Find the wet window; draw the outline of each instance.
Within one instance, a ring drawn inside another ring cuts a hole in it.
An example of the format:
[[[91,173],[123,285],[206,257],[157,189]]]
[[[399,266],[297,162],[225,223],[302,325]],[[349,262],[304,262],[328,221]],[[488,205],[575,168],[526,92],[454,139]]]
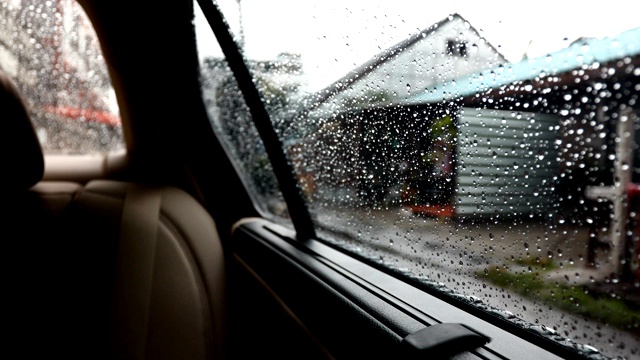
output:
[[[459,56],[463,57],[467,55],[466,44],[465,42],[461,42],[454,40],[450,39],[448,40],[447,41],[447,54],[451,56]]]
[[[292,164],[321,239],[481,308],[546,337],[589,354],[630,357],[640,356],[640,272],[639,268],[640,151],[636,140],[640,140],[640,21],[622,3],[597,6],[542,2],[533,9],[517,9],[498,2],[472,2],[420,5],[415,2],[369,2],[343,1],[301,2],[219,1],[222,9],[254,75],[254,80]]]
[[[288,221],[289,217],[287,207],[284,201],[263,143],[254,124],[253,120],[245,101],[231,70],[228,65],[219,46],[198,5],[194,2],[197,41],[200,63],[200,81],[203,100],[208,113],[211,125],[226,151],[236,164],[236,169],[244,180],[246,187],[258,208],[266,215],[275,215],[275,219]],[[269,68],[269,64],[254,63],[253,66]],[[286,101],[285,96],[281,94],[280,99]],[[276,102],[273,106],[283,106]]]
[[[94,29],[79,4],[70,0],[48,1],[14,1],[0,2],[0,69],[13,79],[26,100],[33,123],[44,152],[50,154],[83,154],[114,151],[124,148],[120,119],[115,95]]]

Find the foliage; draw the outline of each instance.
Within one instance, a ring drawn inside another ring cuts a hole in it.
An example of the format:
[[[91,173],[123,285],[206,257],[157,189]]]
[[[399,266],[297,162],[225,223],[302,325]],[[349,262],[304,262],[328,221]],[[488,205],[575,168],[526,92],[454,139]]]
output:
[[[530,267],[531,270],[518,273],[511,272],[504,267],[494,266],[475,273],[481,279],[485,279],[501,287],[533,299],[542,301],[552,307],[556,307],[597,320],[630,332],[637,333],[640,322],[640,308],[632,306],[623,300],[599,294],[594,293],[586,287],[576,286],[571,287],[555,282],[545,280],[545,274],[553,265],[543,268]]]

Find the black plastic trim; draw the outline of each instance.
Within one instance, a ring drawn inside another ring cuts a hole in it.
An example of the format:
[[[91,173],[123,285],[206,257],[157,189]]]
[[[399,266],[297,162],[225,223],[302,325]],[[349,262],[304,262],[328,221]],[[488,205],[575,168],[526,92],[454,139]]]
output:
[[[341,358],[394,358],[395,351],[404,336],[424,326],[416,322],[407,324],[393,324],[392,318],[397,317],[397,313],[388,314],[376,313],[375,309],[383,307],[379,299],[367,298],[367,292],[356,289],[348,295],[344,295],[344,287],[349,285],[347,280],[319,263],[313,261],[292,246],[263,229],[260,235],[242,226],[234,234],[233,241],[235,254],[260,277],[313,334],[334,357]],[[354,298],[360,298],[364,306],[355,305]],[[326,281],[327,276],[335,280],[329,285]],[[287,254],[295,253],[295,259]]]
[[[448,358],[467,351],[471,351],[487,343],[491,340],[479,332],[462,324],[447,323],[443,323],[426,327],[407,336],[402,340],[401,344],[403,357],[409,359],[423,359],[427,357]]]

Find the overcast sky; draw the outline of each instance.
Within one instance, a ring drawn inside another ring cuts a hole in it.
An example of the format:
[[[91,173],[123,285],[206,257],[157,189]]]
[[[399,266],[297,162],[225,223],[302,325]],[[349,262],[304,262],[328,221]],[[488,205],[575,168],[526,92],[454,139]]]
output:
[[[376,54],[454,13],[460,14],[510,61],[518,62],[526,51],[530,57],[537,57],[562,49],[579,37],[597,37],[612,36],[633,28],[640,27],[640,1],[608,1],[600,3],[580,1],[540,0],[534,2],[453,0],[447,1],[372,0],[364,1],[338,0],[307,1],[279,0],[274,1],[256,0],[241,0],[242,20],[245,38],[245,52],[248,58],[262,60],[274,59],[280,52],[300,53],[311,91],[321,88],[341,77]],[[201,57],[222,55],[212,44],[216,41],[210,33],[202,31],[202,17],[196,16]],[[240,28],[237,0],[220,0],[219,3],[236,35]]]

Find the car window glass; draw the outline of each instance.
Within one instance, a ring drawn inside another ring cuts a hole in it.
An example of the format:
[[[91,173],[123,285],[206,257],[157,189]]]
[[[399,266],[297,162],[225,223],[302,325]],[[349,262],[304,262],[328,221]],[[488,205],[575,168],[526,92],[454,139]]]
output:
[[[272,167],[262,141],[254,124],[250,113],[231,70],[228,65],[220,48],[198,5],[194,3],[195,12],[196,34],[200,63],[200,80],[203,99],[213,129],[233,161],[257,207],[267,215],[273,215],[280,220],[289,220],[288,210],[278,186]]]
[[[79,4],[70,0],[50,1],[4,1],[0,3],[0,66],[16,83],[27,102],[33,124],[45,153],[83,154],[112,151],[124,148],[119,112],[109,76],[94,29]]]
[[[530,6],[506,7],[500,2],[417,3],[410,1],[308,1],[218,1],[250,66],[258,89],[294,168],[318,231],[322,239],[561,343],[588,353],[633,357],[640,353],[638,333],[640,324],[638,218],[640,170],[638,93],[640,88],[640,23],[624,2],[603,6],[543,1]]]

